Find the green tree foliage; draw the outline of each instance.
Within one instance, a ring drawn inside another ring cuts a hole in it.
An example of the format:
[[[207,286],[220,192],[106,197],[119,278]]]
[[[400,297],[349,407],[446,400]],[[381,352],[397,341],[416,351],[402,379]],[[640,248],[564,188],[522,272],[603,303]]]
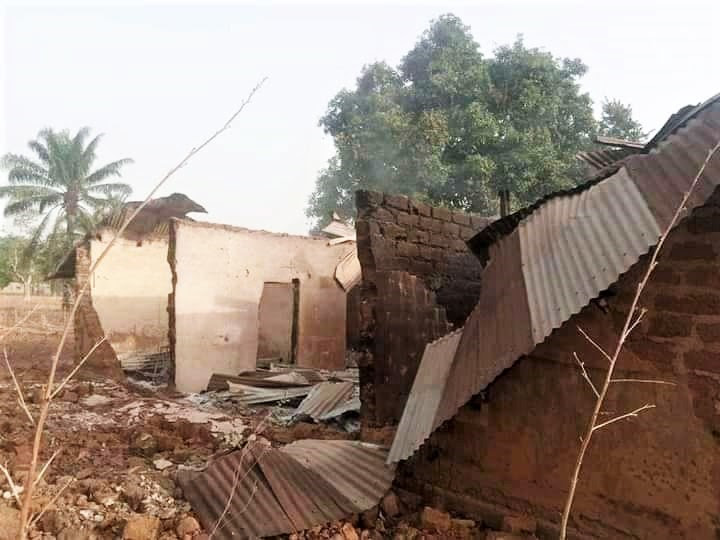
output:
[[[0,163],[8,172],[8,185],[0,187],[0,197],[8,199],[4,212],[5,216],[40,219],[29,244],[29,251],[37,250],[41,239],[46,239],[55,253],[62,253],[85,231],[89,230],[105,208],[132,193],[128,184],[117,182],[107,182],[110,178],[119,176],[124,165],[131,163],[131,159],[123,159],[109,163],[93,170],[97,147],[101,139],[101,134],[86,143],[91,131],[87,128],[82,128],[73,136],[67,131],[58,132],[48,129],[41,131],[36,139],[28,143],[30,150],[35,154],[34,158],[13,154],[6,154]]]
[[[520,36],[513,45],[499,47],[492,58],[484,58],[468,27],[451,14],[434,21],[412,50],[402,60],[397,69],[381,62],[365,66],[354,90],[343,90],[332,100],[319,124],[333,137],[337,152],[317,180],[306,214],[321,222],[337,208],[352,216],[354,191],[361,188],[405,194],[434,203],[486,214],[496,213],[499,190],[510,190],[515,208],[530,203],[547,192],[572,185],[578,178],[577,152],[590,146],[596,127],[590,97],[580,91],[578,81],[587,70],[580,60],[557,58],[546,52],[526,46]]]
[[[641,141],[645,139],[647,135],[640,123],[633,119],[631,106],[624,104],[618,100],[611,100],[605,99],[602,106],[602,116],[599,125],[599,132],[601,135],[633,141]]]
[[[29,247],[30,241],[27,237],[9,235],[0,237],[0,288],[4,287],[11,282],[18,282],[23,284],[26,297],[31,294],[33,284],[43,281],[48,276],[48,257],[51,252],[45,247],[31,251]]]

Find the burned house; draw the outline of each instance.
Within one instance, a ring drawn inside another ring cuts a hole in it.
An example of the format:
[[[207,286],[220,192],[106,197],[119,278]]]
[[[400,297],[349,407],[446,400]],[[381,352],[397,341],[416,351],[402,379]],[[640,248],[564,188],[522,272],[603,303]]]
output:
[[[595,380],[603,376],[608,361],[577,331],[579,326],[604,348],[614,344],[653,246],[712,148],[720,138],[720,100],[715,98],[699,106],[681,110],[647,145],[599,168],[595,175],[573,190],[552,194],[532,206],[486,226],[470,217],[416,203],[407,198],[358,193],[358,250],[363,269],[362,302],[369,308],[364,323],[366,357],[360,372],[364,438],[392,441],[389,462],[400,463],[397,484],[422,494],[434,504],[497,524],[505,514],[527,513],[537,518],[541,537],[555,537],[582,433],[595,400],[574,358],[576,352]],[[689,202],[686,217],[672,230],[641,302],[650,311],[627,343],[616,372],[617,379],[660,379],[673,385],[619,383],[612,386],[604,411],[608,418],[649,403],[658,406],[640,418],[624,420],[602,430],[592,442],[580,480],[570,527],[579,538],[718,538],[720,498],[720,212],[720,155],[709,162]]]
[[[204,389],[212,373],[236,373],[255,368],[258,357],[294,364],[301,367],[340,369],[345,368],[347,293],[360,279],[354,239],[337,242],[324,237],[293,236],[212,224],[173,220],[171,226],[169,261],[173,276],[171,307],[176,386],[180,391],[196,391]]]
[[[151,201],[137,216],[91,275],[90,270],[122,224],[140,203],[129,203],[104,221],[98,229],[72,250],[53,277],[75,279],[78,290],[89,279],[88,293],[83,297],[75,317],[76,358],[83,358],[104,336],[107,340],[93,353],[90,364],[110,369],[130,368],[164,360],[180,391],[203,391],[213,373],[235,374],[254,369],[258,358],[310,367],[337,369],[345,367],[346,345],[347,293],[360,281],[360,267],[356,254],[354,233],[335,221],[323,236],[311,237],[294,236],[193,221],[186,214],[205,210],[182,194],[176,194]]]

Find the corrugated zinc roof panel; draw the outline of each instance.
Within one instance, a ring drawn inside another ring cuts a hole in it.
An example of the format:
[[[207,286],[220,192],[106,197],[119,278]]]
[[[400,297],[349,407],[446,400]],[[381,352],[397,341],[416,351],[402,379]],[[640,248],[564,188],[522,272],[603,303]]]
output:
[[[394,478],[394,468],[385,465],[387,452],[378,446],[352,441],[301,440],[279,450],[257,442],[249,443],[244,449],[215,460],[203,473],[181,473],[178,478],[185,494],[206,530],[211,531],[222,516],[221,524],[213,537],[222,540],[265,537],[289,533],[344,518],[350,514],[364,511],[376,505],[390,487]]]
[[[607,288],[658,240],[661,230],[645,200],[625,170],[621,170],[609,179],[576,196],[553,199],[519,225],[521,263],[527,287],[534,342],[538,343]],[[584,270],[579,264],[584,261]]]
[[[462,333],[461,328],[426,345],[412,388],[388,456],[388,462],[393,463],[401,461],[413,454],[430,434],[434,427],[435,416],[440,403],[446,380]]]
[[[501,236],[489,245],[490,259],[483,274],[483,288],[478,304],[466,322],[446,383],[433,428],[452,417],[473,395],[482,390],[498,375],[525,354],[612,284],[655,244],[707,156],[708,151],[720,138],[720,104],[710,102],[702,111],[646,154],[629,157],[607,178],[579,189],[545,199],[521,218],[514,229],[502,228]],[[710,162],[687,206],[689,210],[704,203],[720,183],[720,155],[716,155]],[[417,415],[417,411],[408,408],[401,419]]]
[[[349,502],[349,506],[343,506],[346,514],[362,512],[374,506],[390,487],[394,478],[394,467],[386,465],[387,451],[376,445],[354,441],[336,441],[300,440],[281,448],[281,452],[291,455],[301,464],[329,481]]]
[[[354,384],[351,382],[324,382],[313,387],[309,394],[300,404],[295,414],[298,415],[307,415],[317,421],[321,420],[324,416],[352,398]]]

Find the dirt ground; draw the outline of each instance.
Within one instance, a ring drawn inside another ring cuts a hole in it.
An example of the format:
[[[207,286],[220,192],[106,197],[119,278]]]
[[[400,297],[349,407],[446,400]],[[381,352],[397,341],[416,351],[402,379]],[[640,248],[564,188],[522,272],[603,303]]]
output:
[[[337,427],[300,422],[289,426],[277,420],[275,407],[238,408],[194,395],[187,396],[138,380],[113,381],[83,369],[52,404],[46,427],[40,462],[45,464],[54,453],[58,454],[38,485],[32,510],[35,514],[48,507],[31,528],[30,538],[49,540],[121,539],[126,540],[200,540],[208,538],[175,480],[179,470],[201,470],[214,458],[243,446],[249,437],[263,436],[278,446],[302,438],[345,439],[358,437]],[[406,540],[440,538],[486,538],[480,526],[440,515],[440,521],[450,528],[441,533],[423,521],[419,499],[396,498],[391,492],[378,506],[361,515],[349,516],[347,520],[283,537],[294,540],[307,539],[360,540],[387,538]],[[16,485],[23,486],[31,460],[33,428],[20,406],[8,370],[3,366],[0,370],[0,463],[7,467]],[[59,340],[59,330],[18,334],[6,341],[8,358],[20,381],[30,413],[36,417],[50,359]],[[15,540],[13,531],[19,512],[10,483],[0,474],[0,540]],[[73,348],[71,340],[61,358],[58,381],[72,369]]]

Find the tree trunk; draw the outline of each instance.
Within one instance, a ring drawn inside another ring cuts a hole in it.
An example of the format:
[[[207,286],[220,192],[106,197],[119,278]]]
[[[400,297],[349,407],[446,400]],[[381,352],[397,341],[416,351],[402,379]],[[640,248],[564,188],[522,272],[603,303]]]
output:
[[[24,301],[29,302],[31,298],[32,288],[31,290],[32,282],[32,275],[28,275],[26,278],[22,279],[23,286],[24,292]]]

